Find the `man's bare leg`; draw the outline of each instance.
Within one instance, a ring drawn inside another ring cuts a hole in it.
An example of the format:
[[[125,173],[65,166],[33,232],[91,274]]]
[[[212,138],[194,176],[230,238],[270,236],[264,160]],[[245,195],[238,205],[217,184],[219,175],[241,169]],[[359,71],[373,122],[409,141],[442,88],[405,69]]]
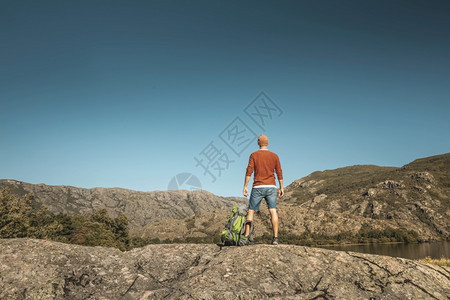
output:
[[[278,215],[276,209],[277,208],[272,208],[274,209],[269,209],[270,215],[271,215],[271,219],[273,231],[273,237],[278,237],[278,230],[279,224]]]
[[[246,220],[250,222],[253,222],[253,219],[255,211],[250,209],[249,208]],[[245,229],[245,236],[248,236],[250,233],[250,224],[246,224]]]

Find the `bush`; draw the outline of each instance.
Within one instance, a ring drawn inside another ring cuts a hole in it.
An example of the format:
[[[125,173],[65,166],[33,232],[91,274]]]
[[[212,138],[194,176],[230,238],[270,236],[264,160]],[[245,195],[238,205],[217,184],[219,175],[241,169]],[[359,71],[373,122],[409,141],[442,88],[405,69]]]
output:
[[[28,194],[22,197],[13,194],[7,189],[0,190],[0,238],[19,238],[23,237],[56,240],[56,241],[91,246],[98,246],[115,247],[123,251],[130,248],[128,225],[128,218],[124,215],[120,215],[115,218],[111,218],[105,209],[98,210],[89,215],[69,215],[61,213],[55,214],[51,212],[44,206],[38,208],[33,203],[33,194]]]
[[[33,194],[28,194],[22,197],[11,194],[9,189],[2,189],[0,192],[0,238],[15,238],[28,237],[48,239],[52,239],[59,235],[63,229],[63,225],[56,219],[54,215],[49,212],[46,207],[37,208],[33,206]]]
[[[450,259],[448,259],[443,257],[439,259],[432,259],[431,257],[427,257],[423,259],[418,260],[421,262],[430,263],[428,264],[433,264],[446,267],[450,267]]]

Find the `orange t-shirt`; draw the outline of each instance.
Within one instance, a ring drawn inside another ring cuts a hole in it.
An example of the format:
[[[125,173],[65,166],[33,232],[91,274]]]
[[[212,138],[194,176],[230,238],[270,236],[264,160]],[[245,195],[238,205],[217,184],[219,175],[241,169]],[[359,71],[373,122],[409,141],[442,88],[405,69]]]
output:
[[[250,155],[249,162],[246,171],[246,176],[251,176],[254,170],[254,179],[253,186],[266,185],[275,185],[275,178],[274,171],[275,171],[279,180],[283,179],[282,175],[282,171],[278,155],[268,150],[259,150],[254,152]]]

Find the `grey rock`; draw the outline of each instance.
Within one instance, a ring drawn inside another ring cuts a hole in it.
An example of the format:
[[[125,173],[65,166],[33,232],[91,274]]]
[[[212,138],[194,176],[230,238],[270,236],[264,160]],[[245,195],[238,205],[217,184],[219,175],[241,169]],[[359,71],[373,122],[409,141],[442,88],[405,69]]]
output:
[[[313,200],[312,200],[310,205],[308,206],[311,208],[315,207],[315,206],[321,202],[322,202],[322,200],[326,199],[327,195],[325,194],[321,194],[313,198]]]
[[[433,184],[437,183],[434,177],[431,173],[427,172],[419,172],[412,175],[411,174],[411,178],[416,180],[418,182],[427,182]]]
[[[405,185],[400,182],[392,180],[385,180],[384,182],[380,182],[380,183],[376,185],[376,187],[384,189],[404,188],[405,188]]]
[[[245,247],[219,247],[215,245],[176,244],[166,245],[151,245],[125,252],[110,248],[77,246],[48,241],[27,239],[0,239],[0,299],[264,299],[268,298],[277,299],[447,299],[450,295],[450,268],[399,258],[287,245],[257,245]]]

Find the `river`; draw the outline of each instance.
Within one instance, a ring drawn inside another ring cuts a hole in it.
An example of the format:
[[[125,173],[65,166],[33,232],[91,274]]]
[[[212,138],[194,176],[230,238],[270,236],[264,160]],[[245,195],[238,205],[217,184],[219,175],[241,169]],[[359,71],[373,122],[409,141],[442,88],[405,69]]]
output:
[[[350,251],[382,255],[412,259],[421,259],[428,256],[434,259],[438,259],[442,257],[450,259],[450,241],[441,241],[443,242],[421,243],[410,243],[406,244],[402,243],[390,244],[376,244],[354,245],[323,246],[323,248],[341,251]]]

